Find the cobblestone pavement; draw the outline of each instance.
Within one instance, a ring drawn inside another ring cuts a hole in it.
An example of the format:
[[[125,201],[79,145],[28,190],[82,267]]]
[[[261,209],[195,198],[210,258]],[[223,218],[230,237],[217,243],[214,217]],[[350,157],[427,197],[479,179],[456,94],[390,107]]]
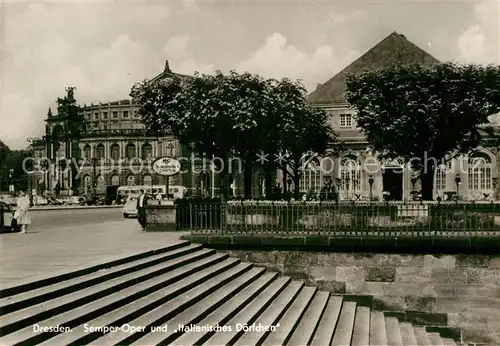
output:
[[[90,224],[62,225],[42,229],[32,228],[32,233],[22,234],[0,234],[0,284],[11,283],[15,280],[19,280],[34,276],[45,275],[58,271],[75,269],[97,261],[111,259],[142,251],[146,251],[162,247],[179,241],[180,236],[185,233],[175,232],[141,232],[137,220],[131,219]]]

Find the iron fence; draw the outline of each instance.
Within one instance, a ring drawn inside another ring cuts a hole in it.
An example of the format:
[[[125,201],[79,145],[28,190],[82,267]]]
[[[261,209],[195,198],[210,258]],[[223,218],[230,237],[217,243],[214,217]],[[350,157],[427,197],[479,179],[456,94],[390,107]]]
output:
[[[336,236],[403,236],[407,235],[460,237],[481,235],[488,236],[500,234],[500,204],[496,203],[371,203],[267,203],[263,204],[253,203],[194,203],[178,205],[176,219],[178,229],[195,233],[219,233],[256,234],[268,233],[273,234],[301,235],[316,234]]]

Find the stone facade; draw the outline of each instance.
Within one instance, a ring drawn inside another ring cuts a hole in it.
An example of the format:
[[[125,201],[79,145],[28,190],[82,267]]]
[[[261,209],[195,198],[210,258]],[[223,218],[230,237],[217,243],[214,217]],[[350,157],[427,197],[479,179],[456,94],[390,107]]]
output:
[[[402,64],[418,64],[426,66],[432,66],[440,62],[422,49],[406,39],[404,35],[393,32],[325,83],[319,85],[308,97],[310,103],[330,114],[330,124],[341,140],[345,143],[346,151],[339,157],[330,157],[320,158],[321,166],[306,170],[300,188],[303,192],[318,192],[323,185],[326,177],[333,179],[334,183],[339,182],[340,199],[359,200],[374,198],[380,200],[385,196],[392,200],[408,200],[414,191],[420,191],[420,181],[412,181],[412,173],[407,164],[400,160],[392,162],[381,162],[367,149],[368,144],[360,128],[357,127],[355,110],[350,107],[345,98],[346,84],[346,76],[369,70],[379,70]],[[455,195],[464,200],[498,200],[500,192],[498,182],[500,168],[500,155],[497,147],[478,148],[474,158],[460,157],[439,170],[435,175],[434,198],[446,199]],[[500,116],[497,115],[495,125],[500,127]]]
[[[347,104],[321,105],[330,115],[330,124],[341,140],[345,141],[346,151],[339,156],[326,156],[318,159],[322,165],[306,170],[302,179],[307,183],[301,186],[302,193],[311,190],[318,192],[327,178],[332,179],[334,184],[340,179],[340,199],[345,200],[369,200],[371,194],[374,199],[383,200],[383,192],[388,190],[393,192],[393,200],[411,200],[411,192],[421,190],[419,179],[412,183],[412,169],[401,160],[395,160],[391,162],[382,162],[374,155],[370,151],[364,136],[356,124],[354,111]],[[435,173],[434,192],[434,199],[440,197],[444,200],[449,196],[457,194],[464,200],[500,200],[500,188],[498,181],[500,174],[500,152],[496,146],[477,148],[476,152],[471,157],[461,156],[452,160]],[[396,172],[395,179],[384,180],[385,172]],[[306,184],[313,181],[315,176],[317,181],[313,184]],[[457,177],[461,178],[458,185],[456,181]],[[370,178],[373,179],[370,187]]]

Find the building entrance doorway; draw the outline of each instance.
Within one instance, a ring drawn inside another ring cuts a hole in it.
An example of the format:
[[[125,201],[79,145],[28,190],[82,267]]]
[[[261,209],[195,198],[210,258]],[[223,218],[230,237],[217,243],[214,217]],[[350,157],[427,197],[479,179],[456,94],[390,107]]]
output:
[[[388,193],[388,195],[386,194],[384,198],[391,201],[399,201],[403,200],[403,174],[402,169],[398,167],[398,168],[382,168],[383,184],[383,191]]]

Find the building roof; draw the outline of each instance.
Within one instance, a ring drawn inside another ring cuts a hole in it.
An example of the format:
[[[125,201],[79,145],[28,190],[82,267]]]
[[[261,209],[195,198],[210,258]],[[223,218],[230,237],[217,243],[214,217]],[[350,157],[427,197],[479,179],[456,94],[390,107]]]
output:
[[[169,64],[168,60],[166,60],[163,72],[151,79],[150,82],[152,82],[162,79],[170,77],[192,77],[187,75],[172,72],[169,66]]]
[[[82,109],[87,110],[94,108],[99,108],[108,106],[125,105],[133,105],[133,100],[129,99],[123,99],[123,100],[103,102],[97,104],[85,105]],[[166,59],[164,69],[161,73],[149,80],[151,82],[170,77],[190,77],[190,76],[173,72],[170,69],[168,60]]]
[[[373,71],[392,67],[401,64],[413,64],[417,63],[429,66],[440,63],[437,59],[432,56],[408,40],[404,35],[393,32],[364,54],[324,84],[319,84],[317,88],[308,97],[309,102],[316,104],[347,103],[344,96],[346,86],[346,76],[349,74],[356,74],[365,71]]]

